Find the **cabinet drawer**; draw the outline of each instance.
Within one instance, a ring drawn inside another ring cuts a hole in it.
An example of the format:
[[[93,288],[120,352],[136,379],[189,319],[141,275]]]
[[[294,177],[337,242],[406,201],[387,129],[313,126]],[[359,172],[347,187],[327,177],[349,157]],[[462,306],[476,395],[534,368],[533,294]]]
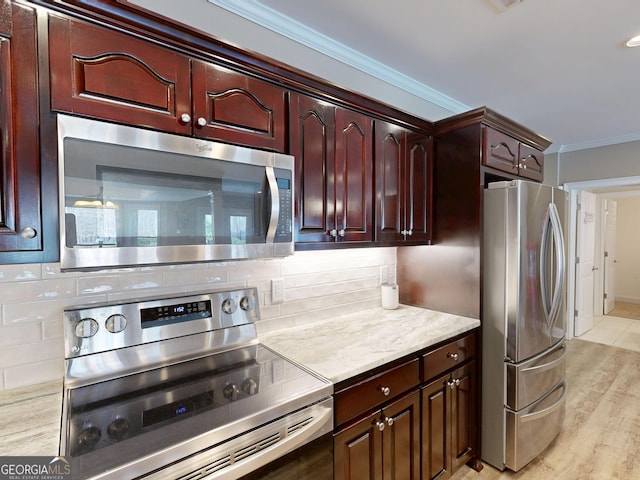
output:
[[[515,139],[501,132],[485,127],[484,130],[484,152],[482,160],[482,164],[488,166],[516,175],[518,174],[518,166],[519,142]]]
[[[336,426],[341,424],[365,412],[381,406],[388,400],[412,388],[416,387],[419,383],[419,360],[415,359],[409,362],[388,370],[371,378],[336,393],[334,407],[335,412]]]
[[[475,356],[475,335],[471,334],[451,343],[445,345],[431,352],[424,354],[422,358],[423,368],[423,376],[422,381],[426,381],[451,369],[461,365]]]

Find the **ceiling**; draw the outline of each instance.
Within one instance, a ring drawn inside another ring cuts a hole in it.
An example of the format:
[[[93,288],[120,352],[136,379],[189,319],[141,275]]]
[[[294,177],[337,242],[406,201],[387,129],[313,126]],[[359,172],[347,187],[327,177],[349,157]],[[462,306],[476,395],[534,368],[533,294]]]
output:
[[[428,99],[455,113],[485,105],[549,138],[554,143],[546,152],[569,151],[631,141],[640,140],[640,47],[629,48],[624,45],[629,38],[640,33],[640,1],[636,0],[326,0],[319,1],[280,0],[207,0],[317,49],[323,38],[331,40],[333,52],[342,48],[346,61],[363,69],[374,64],[417,86]],[[512,2],[512,6],[502,12],[493,5]]]

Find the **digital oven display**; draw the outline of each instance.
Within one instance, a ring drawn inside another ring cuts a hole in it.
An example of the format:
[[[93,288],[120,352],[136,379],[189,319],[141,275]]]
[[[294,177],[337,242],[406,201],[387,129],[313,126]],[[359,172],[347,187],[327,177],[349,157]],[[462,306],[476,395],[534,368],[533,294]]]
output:
[[[141,318],[142,328],[147,328],[189,321],[197,319],[208,318],[212,316],[211,300],[202,300],[204,301],[191,302],[171,305],[146,308],[140,310]]]

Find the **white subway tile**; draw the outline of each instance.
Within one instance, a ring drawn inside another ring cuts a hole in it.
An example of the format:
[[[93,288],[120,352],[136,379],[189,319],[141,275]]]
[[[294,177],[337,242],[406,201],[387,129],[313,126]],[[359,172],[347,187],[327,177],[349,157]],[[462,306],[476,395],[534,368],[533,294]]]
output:
[[[62,361],[55,361],[47,360],[4,369],[4,388],[7,389],[17,388],[62,379],[64,374],[64,367]]]
[[[0,327],[0,347],[20,346],[24,344],[32,344],[40,342],[42,339],[42,327],[40,323],[26,323],[21,325],[3,326]]]
[[[43,340],[47,340],[58,339],[63,342],[63,322],[62,318],[60,318],[56,320],[42,322],[42,336]]]
[[[0,282],[5,282],[24,281],[42,279],[42,274],[39,264],[21,264],[17,265],[3,264],[0,267]]]
[[[174,285],[184,286],[196,284],[210,284],[223,283],[229,280],[228,266],[219,266],[206,264],[199,266],[197,265],[190,268],[174,268],[164,271],[162,275],[163,281],[163,285],[168,286],[176,286]]]
[[[14,304],[7,304],[2,306],[2,311],[3,323],[6,325],[28,322],[33,322],[48,321],[56,319],[61,319],[65,308],[74,307],[80,304],[100,303],[108,301],[106,295],[83,297],[80,299],[76,297],[67,298],[49,301],[31,302],[26,302]]]
[[[149,273],[132,273],[125,275],[111,274],[113,275],[102,275],[83,277],[78,277],[78,296],[101,294],[105,293],[109,294],[133,290],[146,290],[162,287],[162,274],[159,272],[151,272]]]
[[[22,282],[4,283],[0,283],[0,298],[3,304],[37,301],[42,300],[55,300],[75,297],[76,283],[75,279],[61,279]]]
[[[63,362],[63,343],[58,338],[27,344],[22,344],[18,346],[10,346],[0,349],[0,365],[4,368],[15,367],[48,360]]]

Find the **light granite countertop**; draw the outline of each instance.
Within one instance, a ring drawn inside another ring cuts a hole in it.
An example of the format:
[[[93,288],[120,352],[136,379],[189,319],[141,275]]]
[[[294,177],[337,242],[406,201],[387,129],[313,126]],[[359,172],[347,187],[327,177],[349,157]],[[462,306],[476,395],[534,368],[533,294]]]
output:
[[[385,310],[378,308],[343,316],[327,321],[275,331],[260,336],[261,342],[272,349],[335,383],[466,332],[480,325],[479,320],[418,308],[401,305],[397,310]],[[58,454],[61,417],[63,381],[52,382],[0,392],[0,407],[3,411],[0,433],[0,456],[21,456],[25,455],[54,456]]]
[[[260,342],[293,361],[306,367],[334,383],[339,382],[473,329],[480,325],[480,320],[416,307],[400,305],[398,309],[392,310],[376,308],[352,314],[337,317],[331,320],[293,327],[260,335]]]
[[[0,392],[0,407],[2,414],[0,433],[0,456],[54,456],[58,455],[61,420],[63,380],[25,387]]]

